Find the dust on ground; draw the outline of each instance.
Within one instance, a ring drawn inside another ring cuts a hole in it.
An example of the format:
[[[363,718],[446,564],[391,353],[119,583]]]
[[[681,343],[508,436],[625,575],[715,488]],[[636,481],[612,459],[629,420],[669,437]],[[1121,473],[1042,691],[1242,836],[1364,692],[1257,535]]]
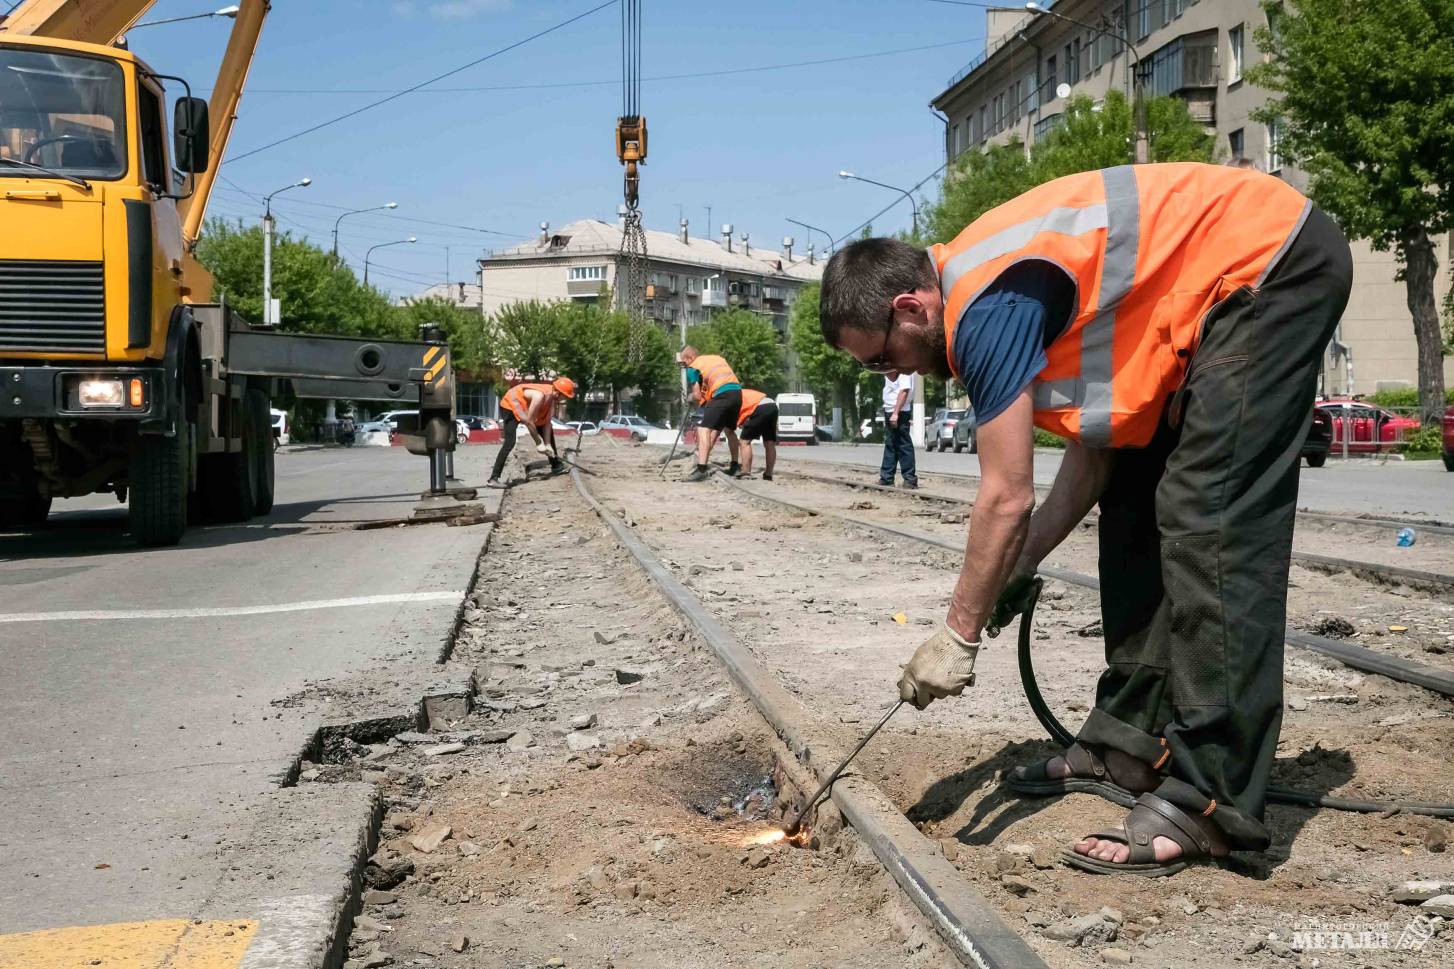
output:
[[[859,840],[827,810],[815,831],[819,849],[746,843],[771,829],[788,795],[774,761],[775,737],[570,486],[562,477],[514,489],[482,567],[482,582],[468,606],[452,664],[473,669],[480,691],[474,714],[443,731],[399,734],[386,743],[339,745],[324,763],[303,765],[305,783],[363,778],[380,784],[387,806],[379,846],[366,873],[365,907],[352,933],[348,969],[394,964],[451,967],[589,966],[595,967],[946,966],[954,962]]]
[[[1266,856],[1237,856],[1228,869],[1198,868],[1169,880],[1113,879],[1075,873],[1052,861],[1058,848],[1120,819],[1123,811],[1098,799],[1018,800],[999,787],[1002,771],[1053,753],[1021,696],[1010,631],[979,654],[979,684],[962,698],[898,717],[863,754],[862,773],[885,790],[957,863],[1048,962],[1056,966],[1095,965],[1110,936],[1138,960],[1155,965],[1282,965],[1286,959],[1353,965],[1426,965],[1433,958],[1454,959],[1454,929],[1445,924],[1430,950],[1296,954],[1291,933],[1338,921],[1388,929],[1395,941],[1416,912],[1391,898],[1396,885],[1418,878],[1454,879],[1447,841],[1454,829],[1448,822],[1403,815],[1388,817],[1273,805],[1267,814],[1276,844]],[[941,619],[952,581],[954,556],[754,502],[726,485],[656,481],[658,453],[643,451],[597,453],[591,486],[609,507],[622,513],[676,573],[808,707],[840,718],[846,734],[870,725],[891,701],[899,666]],[[1454,703],[1421,689],[1353,671],[1302,650],[1288,650],[1287,709],[1273,782],[1351,798],[1454,802],[1447,752],[1454,740]],[[1052,583],[1036,621],[1037,668],[1046,699],[1072,730],[1086,714],[1102,664],[1098,601],[1091,591]],[[1297,569],[1289,609],[1296,623],[1331,607],[1360,621],[1397,615],[1440,628],[1443,605]],[[864,494],[782,477],[748,484],[801,502],[837,508],[864,517],[917,518],[917,530],[964,536],[963,522],[930,522],[921,503],[887,494]],[[1076,917],[1093,915],[1109,903],[1119,921],[1072,944],[1060,939]],[[1056,557],[1057,563],[1093,573],[1093,533],[1084,530]]]

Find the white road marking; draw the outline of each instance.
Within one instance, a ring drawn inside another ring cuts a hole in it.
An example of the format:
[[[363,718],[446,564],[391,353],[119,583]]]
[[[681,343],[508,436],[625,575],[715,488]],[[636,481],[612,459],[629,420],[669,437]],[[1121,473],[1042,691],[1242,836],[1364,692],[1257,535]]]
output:
[[[387,604],[457,600],[465,594],[457,589],[426,592],[387,594],[250,606],[185,609],[129,610],[87,610],[0,614],[0,624],[84,620],[131,620],[208,618],[256,615]]]

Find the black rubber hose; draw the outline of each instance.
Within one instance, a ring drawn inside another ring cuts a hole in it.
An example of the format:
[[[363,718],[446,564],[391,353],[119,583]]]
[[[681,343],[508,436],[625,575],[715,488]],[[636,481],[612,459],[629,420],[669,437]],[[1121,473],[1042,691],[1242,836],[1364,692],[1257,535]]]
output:
[[[1412,801],[1363,801],[1340,798],[1276,785],[1268,787],[1267,797],[1270,802],[1360,813],[1402,813],[1454,819],[1454,805]],[[1025,608],[1021,615],[1018,639],[1018,664],[1025,695],[1038,721],[1056,743],[1067,749],[1075,742],[1075,736],[1058,721],[1041,694],[1034,671],[1031,644],[1034,611],[1044,582],[1037,576],[1033,582]]]

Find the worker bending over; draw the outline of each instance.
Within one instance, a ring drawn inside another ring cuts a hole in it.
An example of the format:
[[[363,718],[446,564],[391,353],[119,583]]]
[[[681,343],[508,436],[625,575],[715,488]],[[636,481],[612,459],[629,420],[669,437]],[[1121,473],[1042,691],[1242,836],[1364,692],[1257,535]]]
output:
[[[575,396],[576,384],[569,377],[558,377],[551,383],[523,383],[510,388],[501,399],[502,421],[502,441],[487,486],[501,487],[500,476],[515,443],[518,429],[523,423],[535,443],[537,452],[549,458],[552,473],[558,473],[563,467],[556,449],[552,420],[556,403],[562,398],[570,399]]]
[[[752,441],[762,439],[765,455],[763,480],[771,481],[775,467],[777,440],[778,408],[774,400],[761,391],[744,388],[741,392],[742,404],[737,419],[738,435],[742,444],[733,444],[729,433],[729,444],[734,447],[740,466],[740,476],[745,477],[752,473],[753,455]]]
[[[708,458],[720,432],[735,430],[742,403],[742,387],[730,365],[720,356],[699,353],[693,346],[686,346],[679,354],[679,362],[685,367],[688,386],[703,409],[703,418],[697,429],[697,465],[685,480],[694,482],[706,480],[709,475]],[[736,475],[740,469],[735,441],[729,439],[731,463],[728,474]]]
[[[1271,843],[1262,815],[1281,722],[1286,595],[1300,462],[1323,352],[1347,302],[1353,271],[1348,244],[1335,224],[1288,184],[1257,171],[1189,163],[1120,166],[1050,181],[983,215],[952,241],[923,251],[891,238],[857,241],[832,257],[822,280],[821,317],[825,338],[876,371],[915,371],[960,379],[977,414],[981,476],[965,556],[944,627],[917,650],[899,682],[900,696],[920,707],[970,686],[982,630],[1001,626],[1021,610],[1039,564],[1098,503],[1101,606],[1108,667],[1098,681],[1095,707],[1068,752],[1014,772],[1009,787],[1030,797],[1084,791],[1133,807],[1121,825],[1077,840],[1062,858],[1090,872],[1164,875],[1235,850],[1264,851]],[[1035,425],[1069,439],[1053,489],[1036,510],[1031,464]]]

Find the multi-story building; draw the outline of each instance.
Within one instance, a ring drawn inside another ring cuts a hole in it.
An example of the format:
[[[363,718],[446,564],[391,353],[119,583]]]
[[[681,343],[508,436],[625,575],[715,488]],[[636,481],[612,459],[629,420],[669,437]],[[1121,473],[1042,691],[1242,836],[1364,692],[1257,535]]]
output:
[[[931,103],[945,118],[945,150],[948,157],[1018,138],[1028,147],[1057,123],[1070,96],[1100,98],[1116,88],[1132,96],[1137,75],[1149,95],[1173,95],[1185,101],[1193,117],[1215,132],[1218,152],[1226,160],[1245,158],[1303,190],[1307,179],[1280,157],[1277,127],[1253,121],[1250,115],[1267,101],[1268,93],[1244,80],[1244,69],[1260,59],[1253,32],[1267,21],[1259,0],[1065,0],[1052,4],[1043,4],[1067,20],[1019,7],[989,10],[986,49],[953,77]],[[1417,370],[1416,346],[1403,283],[1395,279],[1397,265],[1391,253],[1374,252],[1367,243],[1354,241],[1355,277],[1352,298],[1324,361],[1323,390],[1327,393],[1371,392],[1382,387],[1415,385]],[[1438,297],[1447,289],[1447,275],[1440,273]],[[1454,257],[1453,235],[1440,246]],[[1446,381],[1454,374],[1446,358]]]
[[[730,226],[723,226],[722,242],[690,236],[685,219],[677,233],[646,230],[648,272],[646,315],[671,331],[707,320],[714,312],[735,306],[766,316],[785,337],[789,310],[802,286],[820,279],[824,262],[812,248],[795,253],[792,238],[784,239],[782,248],[754,246],[746,232],[734,238]],[[580,220],[553,231],[544,223],[536,240],[495,252],[480,260],[484,311],[488,314],[516,301],[598,300],[604,288],[614,289],[621,266],[622,226],[595,220]]]

